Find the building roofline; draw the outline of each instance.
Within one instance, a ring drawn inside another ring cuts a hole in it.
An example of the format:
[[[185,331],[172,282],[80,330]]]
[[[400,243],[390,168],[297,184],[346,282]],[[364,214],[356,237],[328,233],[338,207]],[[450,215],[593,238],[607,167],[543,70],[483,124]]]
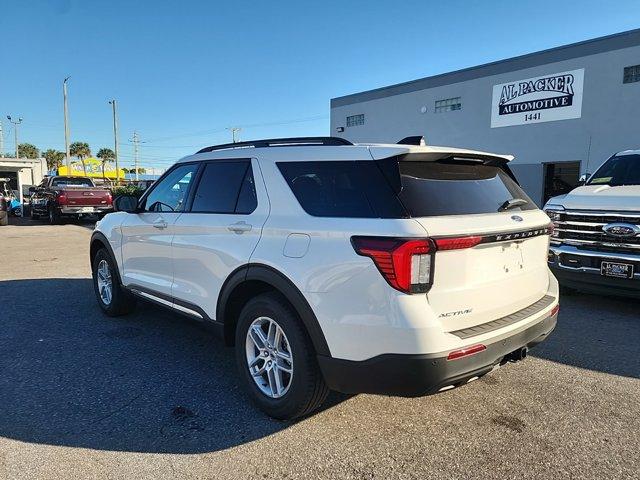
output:
[[[343,106],[446,85],[472,80],[478,78],[501,74],[533,67],[601,53],[640,45],[640,29],[636,29],[561,46],[463,69],[370,90],[331,99],[331,108]]]

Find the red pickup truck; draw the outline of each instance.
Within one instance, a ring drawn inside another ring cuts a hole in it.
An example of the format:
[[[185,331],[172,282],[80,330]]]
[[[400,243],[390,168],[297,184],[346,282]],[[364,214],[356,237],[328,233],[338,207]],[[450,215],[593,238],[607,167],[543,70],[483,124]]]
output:
[[[63,217],[81,218],[90,215],[98,215],[100,218],[113,210],[111,192],[107,189],[96,186],[92,179],[87,177],[71,176],[54,176],[45,178],[39,186],[31,188],[31,219],[37,219],[45,216],[51,224],[59,223]]]

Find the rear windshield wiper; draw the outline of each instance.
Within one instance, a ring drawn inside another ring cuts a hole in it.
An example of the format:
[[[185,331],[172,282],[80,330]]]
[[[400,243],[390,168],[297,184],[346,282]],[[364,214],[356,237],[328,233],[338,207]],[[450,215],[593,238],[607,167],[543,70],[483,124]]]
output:
[[[518,198],[514,198],[506,201],[500,206],[498,210],[499,212],[504,211],[510,210],[510,209],[529,204],[528,203],[528,201],[524,199]]]

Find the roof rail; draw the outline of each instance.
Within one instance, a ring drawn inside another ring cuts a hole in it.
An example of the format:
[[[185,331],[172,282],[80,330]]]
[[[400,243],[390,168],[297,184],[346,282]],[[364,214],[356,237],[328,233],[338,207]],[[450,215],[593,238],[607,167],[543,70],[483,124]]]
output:
[[[354,145],[349,140],[337,137],[295,137],[291,138],[287,138],[267,139],[215,145],[204,148],[195,153],[203,153],[221,150],[241,148],[257,148],[281,146],[337,146]]]

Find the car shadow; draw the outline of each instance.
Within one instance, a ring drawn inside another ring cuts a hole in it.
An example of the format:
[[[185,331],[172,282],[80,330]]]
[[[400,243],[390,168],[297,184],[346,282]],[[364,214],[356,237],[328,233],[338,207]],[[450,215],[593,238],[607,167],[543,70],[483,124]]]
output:
[[[640,300],[578,293],[567,295],[561,295],[561,307],[556,328],[546,341],[537,346],[531,351],[531,355],[537,357],[576,367],[627,377],[640,378],[640,361],[638,355],[640,340]]]
[[[48,226],[49,224],[46,218],[40,218],[33,220],[29,217],[9,217],[9,225],[16,226]],[[97,217],[90,216],[81,219],[63,218],[59,225],[75,225],[87,228],[93,230],[97,221]]]
[[[222,340],[198,324],[149,304],[140,303],[135,313],[119,318],[110,318],[104,315],[96,304],[90,279],[37,279],[0,282],[0,303],[3,319],[0,334],[0,406],[0,435],[21,441],[106,450],[163,453],[197,453],[221,450],[264,437],[289,427],[292,423],[273,420],[257,409],[243,393],[238,382],[232,350],[225,348]],[[347,397],[334,394],[323,408],[329,408]]]

